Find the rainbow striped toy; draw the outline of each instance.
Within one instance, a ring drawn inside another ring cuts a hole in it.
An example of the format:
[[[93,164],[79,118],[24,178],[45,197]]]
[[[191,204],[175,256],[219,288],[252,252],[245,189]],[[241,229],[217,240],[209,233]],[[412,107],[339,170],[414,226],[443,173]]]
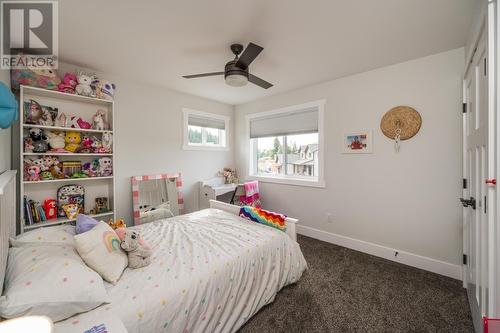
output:
[[[255,222],[273,227],[282,231],[286,231],[286,221],[285,223],[286,216],[282,214],[276,213],[270,211],[264,210],[260,208],[248,206],[244,206],[240,208],[239,216],[241,217]]]

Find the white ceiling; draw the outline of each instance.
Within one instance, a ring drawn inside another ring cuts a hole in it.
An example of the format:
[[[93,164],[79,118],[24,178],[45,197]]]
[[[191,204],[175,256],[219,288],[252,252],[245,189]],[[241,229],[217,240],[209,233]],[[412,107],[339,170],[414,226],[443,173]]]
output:
[[[240,104],[274,94],[463,46],[479,0],[236,0],[184,0],[180,1],[96,0],[64,0],[60,3],[60,60],[103,71],[231,104]],[[265,90],[251,84],[240,88],[226,86],[222,76],[187,80],[181,75],[218,71],[223,71],[225,63],[233,58],[229,45],[235,41],[246,45],[251,41],[263,46],[264,50],[250,67],[250,72],[274,84],[272,88]]]

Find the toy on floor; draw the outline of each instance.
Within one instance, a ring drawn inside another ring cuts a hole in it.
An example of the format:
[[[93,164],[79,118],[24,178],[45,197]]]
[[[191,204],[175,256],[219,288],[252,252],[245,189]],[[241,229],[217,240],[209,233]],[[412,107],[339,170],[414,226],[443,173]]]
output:
[[[135,269],[136,268],[140,268],[149,265],[151,261],[152,250],[144,241],[140,236],[139,232],[129,229],[121,228],[116,230],[118,235],[121,240],[121,248],[127,252],[128,256],[128,267]]]

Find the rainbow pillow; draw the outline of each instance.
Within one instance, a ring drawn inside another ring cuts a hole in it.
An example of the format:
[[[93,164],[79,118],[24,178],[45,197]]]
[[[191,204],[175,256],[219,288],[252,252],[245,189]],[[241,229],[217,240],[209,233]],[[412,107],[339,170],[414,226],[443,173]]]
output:
[[[239,216],[246,219],[262,224],[273,227],[282,231],[286,232],[286,221],[285,223],[286,216],[282,214],[277,213],[265,210],[255,207],[248,206],[244,206],[240,208]]]

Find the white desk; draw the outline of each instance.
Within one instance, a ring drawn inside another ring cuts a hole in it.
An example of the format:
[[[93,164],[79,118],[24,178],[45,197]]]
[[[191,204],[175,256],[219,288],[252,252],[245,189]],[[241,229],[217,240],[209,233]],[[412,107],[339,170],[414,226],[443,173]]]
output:
[[[199,208],[200,210],[202,209],[209,208],[210,206],[209,200],[217,200],[217,197],[229,193],[233,193],[238,186],[238,184],[224,184],[224,177],[216,177],[214,178],[200,182]]]

